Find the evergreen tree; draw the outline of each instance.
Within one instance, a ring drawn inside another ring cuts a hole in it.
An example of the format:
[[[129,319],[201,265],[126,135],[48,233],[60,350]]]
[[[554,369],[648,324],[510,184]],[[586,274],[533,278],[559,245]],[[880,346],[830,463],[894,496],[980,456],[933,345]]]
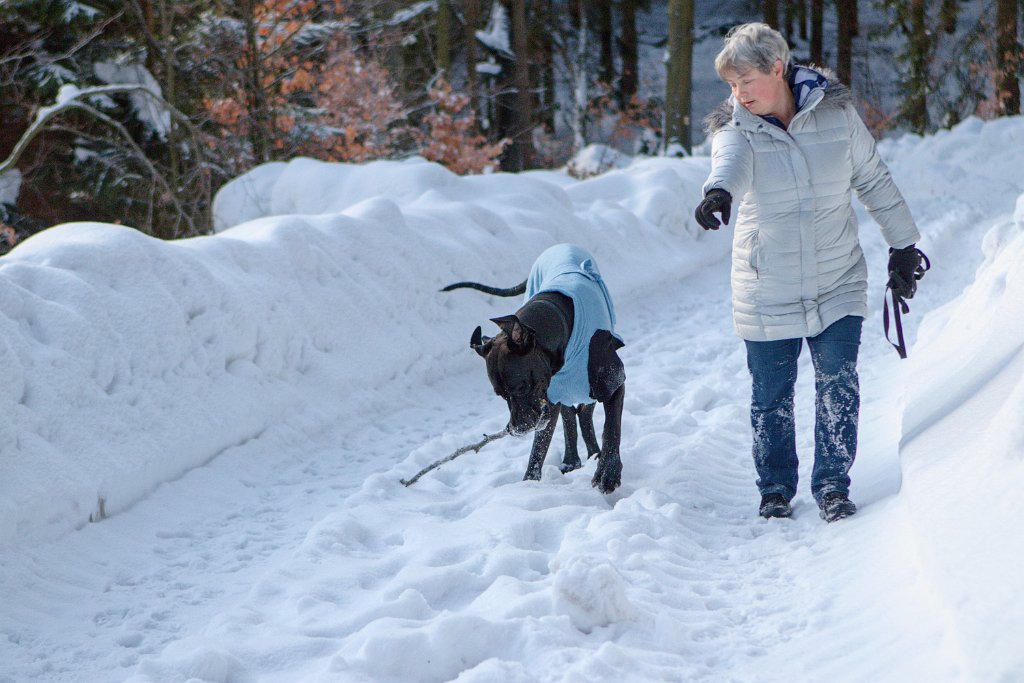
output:
[[[0,100],[9,137],[2,151],[17,154],[16,163],[24,179],[17,210],[35,216],[43,225],[79,219],[129,223],[160,237],[194,234],[208,228],[212,168],[205,145],[179,105],[188,98],[176,91],[178,69],[167,67],[173,33],[167,24],[186,25],[188,12],[174,18],[133,2],[93,2],[88,5],[64,0],[26,1],[9,2],[0,8],[0,21],[6,34],[3,44],[13,49],[2,61],[3,79],[12,86],[3,88]],[[31,112],[47,107],[45,119],[31,119]],[[76,92],[97,92],[102,87],[103,96],[77,97]]]

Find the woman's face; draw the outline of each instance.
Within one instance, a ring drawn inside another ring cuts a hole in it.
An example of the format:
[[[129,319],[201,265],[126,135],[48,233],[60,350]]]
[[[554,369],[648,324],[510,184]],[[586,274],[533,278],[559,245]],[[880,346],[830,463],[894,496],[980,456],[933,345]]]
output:
[[[767,74],[753,67],[743,72],[727,71],[724,75],[724,79],[731,89],[733,97],[753,114],[761,116],[768,115],[777,115],[785,112],[786,96],[790,92],[783,75],[783,66],[779,59]]]

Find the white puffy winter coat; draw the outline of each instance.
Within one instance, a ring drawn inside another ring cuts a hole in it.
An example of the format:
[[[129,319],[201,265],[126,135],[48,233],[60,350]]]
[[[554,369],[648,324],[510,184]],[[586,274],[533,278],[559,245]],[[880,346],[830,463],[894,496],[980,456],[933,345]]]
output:
[[[712,139],[712,171],[703,189],[721,188],[732,194],[735,225],[731,271],[734,324],[737,334],[747,341],[766,341],[814,336],[847,315],[867,317],[867,266],[859,242],[857,221],[851,205],[851,188],[881,227],[888,245],[899,248],[918,242],[919,233],[907,206],[877,151],[875,143],[853,106],[849,90],[824,69],[829,85],[812,91],[786,131],[753,114],[731,98],[705,119]]]

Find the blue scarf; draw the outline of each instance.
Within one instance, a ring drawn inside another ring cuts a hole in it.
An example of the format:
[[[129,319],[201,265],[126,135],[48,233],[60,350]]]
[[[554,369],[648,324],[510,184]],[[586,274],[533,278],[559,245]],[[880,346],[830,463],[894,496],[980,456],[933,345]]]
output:
[[[795,112],[799,112],[806,103],[811,92],[818,88],[827,89],[829,84],[828,80],[824,75],[808,67],[800,66],[792,66],[788,78],[788,84],[794,96]],[[786,126],[776,117],[772,115],[766,115],[760,117],[786,131]]]

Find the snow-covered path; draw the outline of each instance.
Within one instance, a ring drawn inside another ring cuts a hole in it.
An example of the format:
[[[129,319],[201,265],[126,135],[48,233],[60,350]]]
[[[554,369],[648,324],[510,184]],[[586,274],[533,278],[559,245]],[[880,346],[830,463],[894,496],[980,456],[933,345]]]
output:
[[[858,212],[871,276],[861,356],[861,441],[852,476],[858,515],[829,526],[821,521],[807,490],[814,404],[809,359],[802,360],[797,403],[798,448],[804,462],[793,520],[757,518],[748,419],[749,384],[742,345],[731,330],[726,256],[730,234],[700,232],[689,219],[708,169],[707,158],[637,159],[625,169],[583,180],[552,172],[460,177],[420,160],[352,165],[299,160],[259,167],[222,190],[215,212],[229,231],[213,237],[164,244],[125,227],[83,223],[47,229],[0,260],[0,488],[0,682],[169,683],[759,681],[780,676],[799,681],[1013,681],[1024,668],[1021,561],[1024,472],[1024,177],[1020,173],[1024,118],[971,120],[928,138],[905,136],[880,147],[924,234],[921,245],[935,263],[910,307],[911,359],[901,362],[882,337],[880,308],[886,247],[870,217]],[[504,425],[506,414],[467,343],[472,327],[517,305],[463,290],[443,297],[436,288],[457,278],[517,283],[541,249],[566,240],[591,248],[615,298],[628,377],[623,436],[624,486],[604,497],[588,485],[594,464],[563,477],[557,438],[542,482],[521,482],[530,442],[504,439],[446,465],[406,490],[398,479]]]
[[[358,411],[331,429],[307,433],[290,426],[273,429],[227,450],[212,462],[164,485],[127,511],[44,544],[9,549],[0,561],[0,582],[7,590],[0,613],[0,631],[9,637],[0,641],[1,681],[122,681],[142,657],[159,653],[168,643],[183,637],[242,600],[268,569],[286,562],[315,523],[343,503],[373,473],[430,437],[431,429],[457,429],[460,413],[445,408],[461,391],[463,410],[477,402],[465,394],[470,377],[461,377],[455,383],[423,388],[420,398],[425,405],[356,405]]]
[[[753,680],[766,668],[785,667],[803,680],[905,680],[911,675],[947,681],[957,654],[946,646],[945,608],[916,573],[918,561],[897,499],[899,469],[887,407],[898,388],[878,380],[877,365],[892,366],[874,323],[866,327],[862,456],[852,475],[861,513],[846,523],[824,526],[805,487],[798,497],[793,521],[758,519],[746,419],[748,387],[743,351],[729,324],[727,264],[720,265],[619,307],[629,377],[624,432],[625,486],[607,499],[589,487],[589,467],[564,477],[550,464],[541,483],[521,483],[529,441],[499,442],[435,471],[407,490],[396,479],[503,423],[503,405],[490,392],[482,371],[447,377],[404,397],[403,405],[362,405],[331,428],[308,434],[292,427],[274,428],[159,489],[130,510],[44,545],[16,548],[0,565],[6,588],[0,680],[96,681],[275,680],[428,681],[459,680],[721,680],[723,671],[736,680]],[[805,357],[798,394],[801,453],[811,449],[811,384]],[[556,464],[561,445],[557,438],[547,461]]]

